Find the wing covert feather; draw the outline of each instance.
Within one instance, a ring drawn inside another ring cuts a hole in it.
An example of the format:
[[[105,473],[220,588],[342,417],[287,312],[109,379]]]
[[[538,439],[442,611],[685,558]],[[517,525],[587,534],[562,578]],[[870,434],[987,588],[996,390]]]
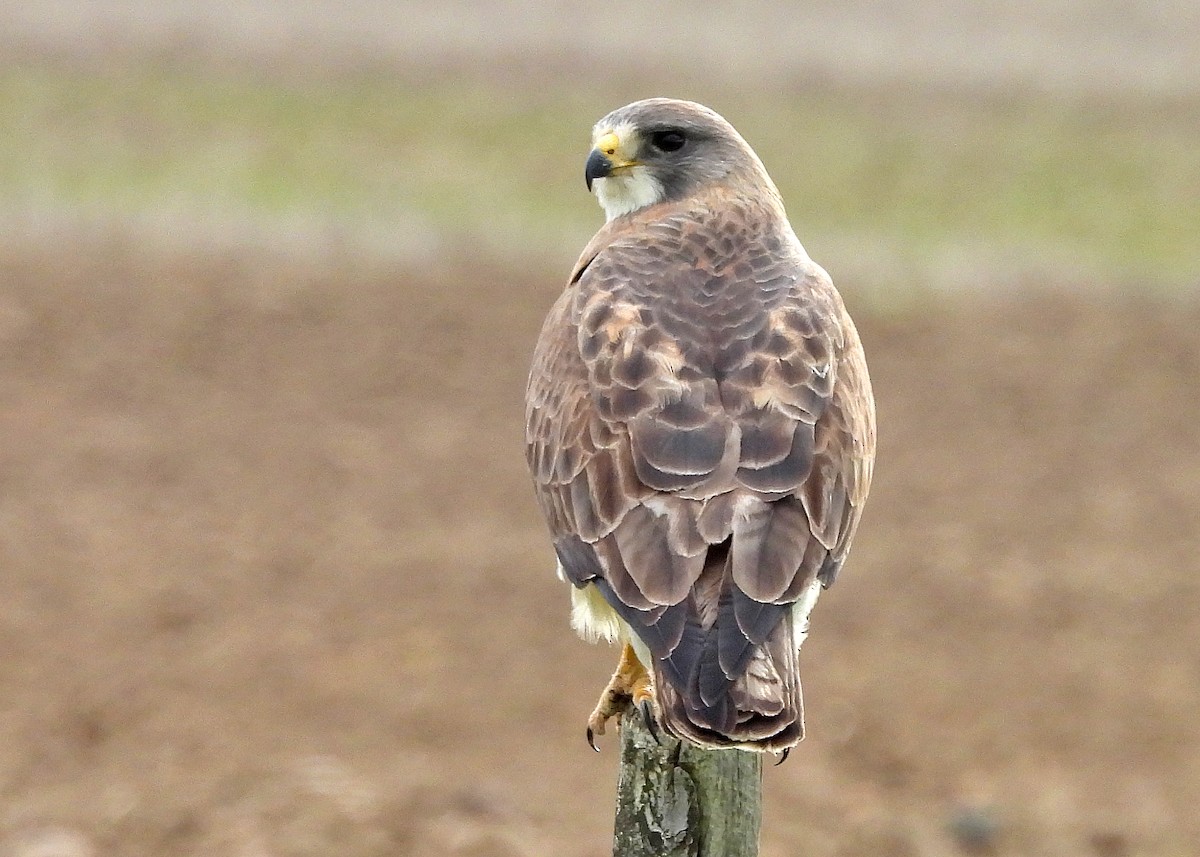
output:
[[[784,616],[783,607],[799,599],[815,578],[829,586],[845,558],[870,484],[875,443],[874,406],[859,337],[825,271],[810,261],[790,233],[764,223],[762,214],[726,201],[704,219],[687,212],[654,220],[630,218],[594,239],[545,323],[529,379],[526,436],[529,463],[565,574],[577,586],[595,580],[604,596],[663,662],[682,694],[695,685],[706,704],[729,687]],[[713,549],[727,550],[721,561],[730,586],[699,584]],[[720,592],[720,606],[701,603]],[[720,638],[707,632],[720,624]]]

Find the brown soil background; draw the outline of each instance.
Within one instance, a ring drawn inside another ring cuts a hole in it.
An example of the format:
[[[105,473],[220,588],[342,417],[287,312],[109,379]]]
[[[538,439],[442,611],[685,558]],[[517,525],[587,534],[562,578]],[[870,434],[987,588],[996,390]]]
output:
[[[560,284],[468,267],[440,275],[347,263],[298,266],[250,253],[153,255],[118,239],[0,252],[0,855],[75,857],[96,854],[602,856],[608,848],[617,741],[595,756],[583,742],[583,721],[616,656],[575,639],[525,474],[521,445],[522,382],[537,329]],[[767,771],[763,855],[1191,855],[1200,839],[1200,661],[1200,582],[1195,531],[1200,512],[1200,309],[1191,304],[1080,295],[1066,291],[999,298],[939,298],[885,317],[858,310],[878,397],[881,438],[876,485],[849,567],[819,606],[803,658],[810,735],[785,766]]]

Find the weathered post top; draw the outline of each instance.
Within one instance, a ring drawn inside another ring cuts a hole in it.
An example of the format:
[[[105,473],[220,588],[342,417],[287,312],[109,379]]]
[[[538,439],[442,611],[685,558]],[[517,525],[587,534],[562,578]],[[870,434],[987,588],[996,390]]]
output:
[[[761,816],[762,753],[737,750],[705,750],[659,734],[657,740],[634,710],[629,712],[621,720],[621,758],[614,837],[614,857],[753,857],[757,856]]]

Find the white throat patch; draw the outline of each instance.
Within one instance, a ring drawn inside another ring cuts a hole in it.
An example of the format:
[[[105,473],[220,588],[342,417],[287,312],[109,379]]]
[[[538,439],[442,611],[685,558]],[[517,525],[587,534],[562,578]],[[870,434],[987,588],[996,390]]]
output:
[[[638,165],[618,174],[596,179],[593,184],[593,191],[605,212],[606,220],[610,221],[620,216],[659,202],[663,197],[663,187],[646,166]]]

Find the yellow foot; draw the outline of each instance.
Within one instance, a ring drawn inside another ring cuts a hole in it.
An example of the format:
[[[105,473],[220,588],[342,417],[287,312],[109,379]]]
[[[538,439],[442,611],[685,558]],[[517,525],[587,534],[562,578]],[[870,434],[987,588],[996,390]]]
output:
[[[653,714],[653,688],[650,676],[629,644],[625,644],[616,670],[601,695],[595,708],[589,717],[586,735],[589,745],[599,753],[594,736],[605,734],[607,722],[614,717],[618,722],[629,705],[637,707],[650,730],[656,737]]]

